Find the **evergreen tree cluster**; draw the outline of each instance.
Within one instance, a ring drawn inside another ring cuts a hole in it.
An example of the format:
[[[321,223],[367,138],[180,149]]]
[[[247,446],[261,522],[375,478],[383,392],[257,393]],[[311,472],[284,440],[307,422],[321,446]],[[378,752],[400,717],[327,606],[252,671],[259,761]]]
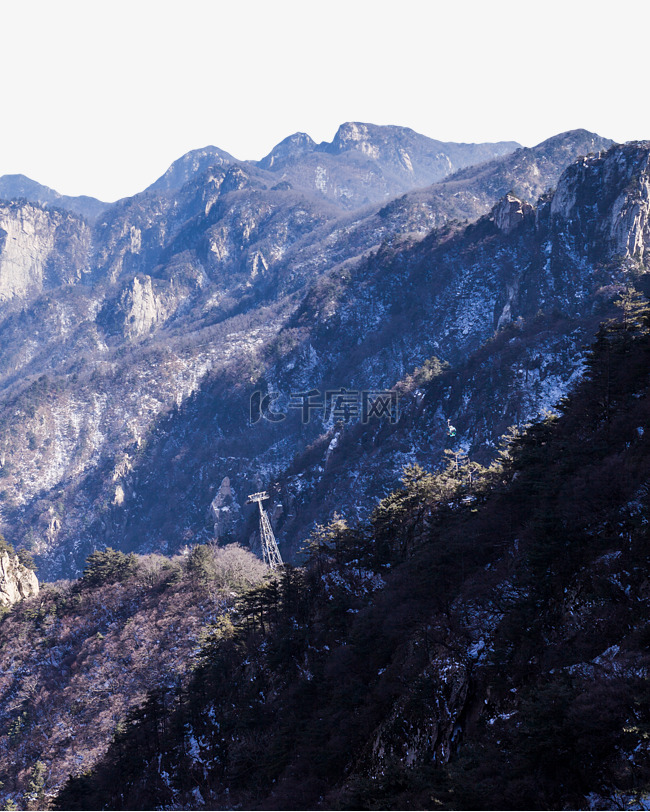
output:
[[[133,554],[126,554],[109,547],[104,550],[98,550],[88,556],[82,577],[82,584],[90,587],[113,583],[126,580],[137,571],[137,557]]]

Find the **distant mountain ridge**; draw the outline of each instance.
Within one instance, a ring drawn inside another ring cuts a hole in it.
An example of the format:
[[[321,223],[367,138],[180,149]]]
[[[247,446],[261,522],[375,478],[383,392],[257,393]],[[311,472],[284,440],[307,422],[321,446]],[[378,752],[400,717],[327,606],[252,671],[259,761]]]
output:
[[[80,215],[91,220],[96,217],[110,205],[90,196],[66,196],[21,174],[9,174],[0,176],[0,200],[10,200],[23,199],[43,205],[59,207]]]
[[[346,122],[340,126],[332,141],[317,144],[305,133],[296,133],[281,142],[256,165],[273,172],[296,187],[310,189],[346,210],[377,202],[413,188],[432,184],[463,168],[505,155],[521,146],[516,142],[468,144],[439,141],[420,134],[408,128],[395,126],[382,126],[358,122]]]
[[[213,146],[191,151],[174,162],[164,174],[144,191],[177,190],[211,167],[225,168],[235,163],[244,167],[257,168],[276,175],[276,180],[268,179],[271,186],[279,184],[288,189],[294,189],[323,198],[345,212],[385,200],[412,188],[429,185],[460,169],[507,154],[521,146],[516,142],[469,144],[437,141],[405,127],[375,125],[356,122],[346,122],[339,127],[332,141],[317,143],[305,132],[296,132],[280,142],[260,161],[242,161]]]
[[[249,165],[281,175],[280,181],[324,197],[344,210],[352,209],[388,198],[408,189],[436,182],[457,170],[507,153],[519,147],[517,142],[500,142],[493,144],[465,144],[437,141],[407,128],[348,122],[340,126],[332,142],[315,143],[306,133],[294,133],[276,145],[266,157],[259,161],[240,160],[220,148],[211,145],[190,151],[174,161],[160,177],[146,188],[144,192],[173,192],[212,167],[226,168],[234,164]],[[23,175],[5,175],[0,177],[0,199],[14,200],[23,198],[31,202],[63,208],[92,220],[112,205],[87,196],[72,197],[66,196]]]

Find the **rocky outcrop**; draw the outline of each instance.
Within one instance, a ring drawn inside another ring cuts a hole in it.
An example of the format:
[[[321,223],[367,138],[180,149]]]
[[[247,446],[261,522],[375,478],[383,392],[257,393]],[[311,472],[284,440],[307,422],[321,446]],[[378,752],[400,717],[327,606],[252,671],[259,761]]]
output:
[[[231,485],[230,477],[224,477],[218,490],[210,505],[209,512],[209,520],[213,521],[214,533],[215,539],[222,539],[228,535],[242,518],[241,509]]]
[[[90,244],[90,229],[85,223],[64,212],[47,210],[33,204],[23,203],[0,204],[0,302],[35,294],[60,284],[73,284],[81,280],[83,273],[88,271]]]
[[[534,216],[534,207],[511,194],[507,194],[493,209],[492,216],[496,226],[506,235],[510,234],[513,230],[523,222],[526,216]]]
[[[145,275],[142,279],[135,277],[122,297],[121,303],[125,318],[125,330],[128,336],[139,336],[150,332],[158,322],[164,320],[165,314],[165,309],[160,300],[154,292],[151,276]]]
[[[650,257],[650,173],[646,171],[636,179],[632,190],[627,190],[619,196],[612,209],[612,214],[610,222],[610,235],[614,245],[614,249],[617,254],[637,261],[645,265]]]
[[[118,333],[131,340],[146,336],[162,325],[177,303],[170,284],[156,280],[155,284],[150,275],[139,275],[133,277],[125,286],[118,298],[106,303],[98,317],[98,321],[106,331],[113,334]]]
[[[316,147],[315,143],[307,133],[298,132],[286,138],[274,147],[272,151],[260,161],[258,165],[262,168],[276,171],[284,164],[306,154],[314,151]]]
[[[239,191],[252,185],[248,175],[240,165],[235,165],[228,168],[221,187],[221,191],[224,195],[230,192]]]
[[[38,580],[34,572],[20,563],[18,557],[5,551],[0,554],[0,605],[7,607],[21,600],[38,594],[39,590]]]
[[[646,264],[650,258],[650,142],[632,142],[625,145],[613,147],[602,157],[590,156],[578,161],[565,172],[559,182],[551,203],[550,211],[557,228],[563,229],[570,244],[582,249],[586,248],[593,255],[606,253],[619,261]]]

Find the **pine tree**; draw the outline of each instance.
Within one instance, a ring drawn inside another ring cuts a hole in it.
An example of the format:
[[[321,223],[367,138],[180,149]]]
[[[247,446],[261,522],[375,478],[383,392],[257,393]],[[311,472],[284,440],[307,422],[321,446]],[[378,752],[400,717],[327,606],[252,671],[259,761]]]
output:
[[[98,586],[125,580],[136,572],[137,566],[137,557],[132,553],[127,555],[110,547],[102,551],[94,551],[87,559],[82,578],[82,584],[90,586]]]
[[[45,804],[45,797],[44,792],[47,767],[43,761],[38,760],[32,768],[28,785],[27,802],[27,808],[36,810],[44,808]]]
[[[416,463],[403,468],[402,487],[392,492],[380,502],[371,515],[371,527],[377,550],[385,557],[383,563],[390,563],[407,558],[428,533],[428,520],[436,509],[447,503],[456,490],[457,484],[446,471],[440,474],[431,474]]]
[[[20,564],[29,569],[33,571],[37,569],[35,562],[32,555],[29,551],[24,548],[20,548],[16,551]]]
[[[644,295],[630,284],[615,303],[622,311],[622,323],[623,329],[627,332],[632,332],[638,334],[647,334],[649,330],[650,318],[650,304]]]
[[[362,530],[350,527],[346,521],[336,512],[327,525],[317,524],[305,546],[311,561],[322,575],[328,561],[340,566],[363,562],[369,565],[372,554],[368,547],[368,542]]]

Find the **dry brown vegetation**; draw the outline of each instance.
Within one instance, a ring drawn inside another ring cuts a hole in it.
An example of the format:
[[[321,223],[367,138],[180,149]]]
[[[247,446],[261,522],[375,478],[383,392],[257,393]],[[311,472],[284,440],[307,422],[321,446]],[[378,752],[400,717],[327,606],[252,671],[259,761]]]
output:
[[[9,798],[22,807],[40,808],[70,775],[86,771],[104,754],[129,711],[142,703],[151,690],[165,695],[178,689],[189,677],[203,630],[227,612],[238,593],[261,580],[265,569],[261,561],[235,544],[223,548],[201,544],[170,560],[160,555],[128,556],[111,551],[94,554],[96,566],[77,582],[63,581],[43,585],[39,596],[18,605],[0,622],[0,725],[4,734],[0,739],[0,777],[5,804]],[[97,571],[102,570],[104,581],[98,584]]]

